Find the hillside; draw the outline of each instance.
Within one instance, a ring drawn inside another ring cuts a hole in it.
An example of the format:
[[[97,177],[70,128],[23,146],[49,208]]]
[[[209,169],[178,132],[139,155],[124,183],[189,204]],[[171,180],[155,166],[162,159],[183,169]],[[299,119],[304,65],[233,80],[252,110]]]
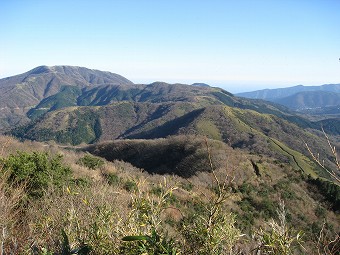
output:
[[[221,89],[204,86],[195,86],[180,84],[170,84],[159,82],[146,85],[141,84],[137,85],[116,74],[89,69],[81,67],[59,66],[50,67],[42,66],[23,74],[3,79],[0,80],[0,98],[1,102],[0,125],[0,131],[29,122],[29,118],[34,119],[42,115],[47,112],[71,106],[95,106],[106,105],[120,101],[143,102],[161,103],[168,102],[187,102],[198,103],[203,107],[209,105],[222,104],[253,110],[264,113],[271,113],[282,117],[293,115],[288,110],[280,106],[256,100],[251,100],[239,98]]]
[[[0,130],[4,131],[10,127],[17,126],[23,123],[27,123],[29,119],[34,119],[42,115],[47,112],[71,106],[95,106],[106,105],[120,101],[143,102],[161,103],[168,102],[191,102],[200,104],[203,107],[208,105],[223,104],[245,109],[251,109],[263,113],[271,113],[286,118],[294,114],[276,104],[272,104],[257,100],[250,100],[236,97],[229,93],[221,89],[207,86],[194,86],[182,84],[169,84],[158,82],[146,85],[141,84],[137,85],[116,74],[89,69],[81,67],[59,66],[50,67],[42,66],[23,74],[3,79],[0,80],[0,95],[1,103]]]
[[[34,104],[22,109],[17,115],[6,115],[7,127],[17,118],[22,117],[23,125],[12,125],[10,133],[25,142],[18,142],[13,138],[0,136],[1,147],[0,154],[0,205],[11,205],[0,211],[0,216],[9,231],[4,240],[4,249],[15,247],[17,254],[34,249],[37,254],[62,253],[66,250],[80,250],[88,254],[119,254],[140,254],[140,249],[157,254],[179,252],[186,254],[200,254],[215,255],[217,251],[237,250],[249,254],[264,247],[258,245],[266,234],[257,230],[270,231],[269,219],[277,219],[277,210],[284,210],[291,235],[295,235],[293,228],[304,231],[309,255],[320,244],[315,244],[323,230],[325,240],[333,240],[339,226],[339,187],[328,173],[310,159],[306,144],[323,159],[327,168],[335,170],[334,157],[320,129],[322,124],[326,132],[330,133],[331,142],[338,149],[338,119],[318,116],[311,121],[275,103],[238,97],[222,89],[199,85],[171,84],[160,82],[148,84],[135,84],[114,74],[74,67],[41,67],[24,74],[40,82],[20,85],[22,96],[32,95],[29,88],[37,87]],[[296,243],[294,249],[298,255],[306,251]],[[53,76],[56,81],[49,86],[44,78]],[[27,240],[21,235],[23,228],[28,234]],[[210,233],[206,224],[213,221]],[[135,238],[141,242],[125,242]],[[7,94],[15,102],[14,94]],[[20,240],[16,247],[12,240]],[[39,88],[47,89],[45,95]],[[9,80],[21,80],[15,76]]]
[[[26,115],[26,113],[37,105],[44,99],[54,95],[61,91],[66,86],[74,86],[80,89],[102,85],[110,84],[111,85],[120,85],[124,84],[128,85],[132,85],[132,82],[117,74],[95,70],[88,69],[83,67],[61,66],[54,66],[50,67],[44,66],[40,66],[22,74],[2,79],[0,79],[0,131],[29,121]]]
[[[297,169],[309,172],[316,167],[303,163],[309,155],[305,145],[305,141],[314,150],[324,155],[326,165],[332,166],[330,153],[326,141],[318,136],[300,128],[296,125],[275,115],[261,114],[251,110],[240,109],[221,105],[214,105],[201,108],[191,103],[144,103],[119,102],[105,106],[73,107],[55,111],[47,114],[44,118],[38,119],[31,124],[14,130],[13,134],[19,137],[32,140],[43,141],[55,140],[59,143],[77,145],[83,143],[90,143],[101,142],[118,139],[148,139],[163,138],[173,135],[201,135],[209,138],[227,143],[234,148],[239,148],[255,154],[275,157],[281,162],[290,162]],[[330,122],[323,121],[325,129],[338,132]],[[311,174],[315,177],[315,170],[321,176],[329,178],[321,169],[314,169]]]
[[[146,85],[133,83],[118,75],[79,67],[56,66],[54,67],[39,67],[25,74],[4,79],[3,88],[11,87],[10,81],[31,80],[27,83],[23,82],[14,86],[21,87],[22,92],[27,94],[31,92],[30,88],[34,88],[35,99],[40,101],[26,112],[25,125],[14,125],[10,133],[20,138],[41,141],[53,140],[59,143],[75,145],[83,143],[92,143],[117,139],[145,139],[164,138],[170,135],[204,135],[210,138],[228,143],[235,148],[240,148],[261,155],[274,155],[284,161],[294,161],[278,143],[282,143],[291,150],[309,156],[305,145],[306,141],[313,150],[323,153],[326,159],[332,159],[326,143],[319,137],[318,129],[323,125],[326,132],[338,136],[337,120],[333,118],[312,122],[277,104],[264,101],[237,97],[219,88],[157,82]],[[19,116],[9,115],[5,119],[12,121]],[[10,102],[16,102],[15,97]],[[41,88],[45,88],[43,95]]]
[[[298,169],[293,169],[290,163],[278,163],[275,157],[260,156],[233,148],[224,143],[195,136],[175,136],[164,139],[148,140],[125,140],[101,143],[80,148],[62,148],[58,146],[33,142],[21,143],[10,137],[0,137],[0,141],[5,149],[0,151],[1,180],[0,185],[0,218],[6,233],[2,236],[3,250],[19,254],[34,252],[38,254],[61,254],[66,250],[81,250],[83,254],[141,254],[140,250],[152,252],[157,250],[181,253],[190,255],[199,254],[216,255],[216,250],[242,252],[246,254],[258,254],[267,242],[262,238],[276,229],[270,227],[271,218],[280,225],[277,210],[285,215],[285,232],[292,242],[290,248],[298,254],[312,254],[318,248],[336,250],[339,240],[328,247],[339,229],[339,188],[332,183],[319,179],[314,179]],[[146,239],[142,242],[127,242],[122,240],[130,236]],[[147,170],[139,169],[128,163],[115,160],[117,158],[123,159]],[[211,232],[207,232],[206,221],[212,219]],[[297,241],[296,236],[299,230],[305,232]],[[90,155],[85,151],[89,151],[110,161]],[[321,230],[323,242],[318,244]],[[204,242],[191,242],[194,238]],[[305,248],[299,245],[300,238]],[[218,243],[210,239],[210,234]],[[216,210],[212,217],[211,210]]]
[[[84,143],[92,143],[118,139],[148,139],[163,138],[173,135],[201,135],[230,144],[234,148],[239,148],[259,155],[274,156],[282,162],[290,162],[298,168],[310,172],[305,165],[297,160],[309,155],[306,149],[305,142],[315,151],[322,153],[326,160],[326,164],[332,167],[331,161],[332,157],[326,143],[320,136],[320,129],[322,125],[328,134],[339,135],[336,119],[318,119],[313,122],[300,116],[277,104],[264,101],[237,97],[219,88],[157,82],[146,85],[133,83],[115,74],[75,67],[39,67],[21,76],[35,75],[42,82],[30,87],[58,88],[53,95],[51,91],[41,96],[42,100],[26,112],[26,125],[14,125],[10,133],[22,139],[27,139],[39,141],[54,141],[64,144],[78,145]],[[42,85],[46,76],[62,77],[66,85],[61,86],[60,82],[50,85]],[[328,178],[320,169],[315,169],[322,176]],[[16,80],[17,76],[8,79]],[[26,91],[27,85],[21,90]]]

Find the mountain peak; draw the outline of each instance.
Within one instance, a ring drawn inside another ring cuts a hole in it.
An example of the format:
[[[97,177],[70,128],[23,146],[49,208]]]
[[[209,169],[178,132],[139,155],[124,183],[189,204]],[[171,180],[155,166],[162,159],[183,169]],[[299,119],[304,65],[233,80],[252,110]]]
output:
[[[39,74],[46,73],[50,72],[50,67],[43,65],[41,66],[39,66],[29,71],[28,70],[28,74]]]
[[[205,87],[209,87],[211,86],[205,83],[193,83],[192,86]]]

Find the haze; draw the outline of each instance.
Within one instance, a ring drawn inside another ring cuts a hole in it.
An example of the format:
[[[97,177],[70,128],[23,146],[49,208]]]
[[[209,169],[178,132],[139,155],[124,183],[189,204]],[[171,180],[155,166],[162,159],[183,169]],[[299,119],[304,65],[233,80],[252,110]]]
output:
[[[299,84],[310,85],[317,85],[340,82],[340,14],[340,1],[334,0],[313,1],[309,0],[291,1],[287,0],[281,1],[197,1],[147,1],[143,0],[107,1],[26,1],[13,0],[0,2],[0,78],[22,73],[40,65],[73,65],[114,72],[124,76],[136,83],[149,83],[155,81],[163,81],[173,83],[187,83],[202,82],[221,87],[233,92],[238,92],[259,89],[291,86]]]

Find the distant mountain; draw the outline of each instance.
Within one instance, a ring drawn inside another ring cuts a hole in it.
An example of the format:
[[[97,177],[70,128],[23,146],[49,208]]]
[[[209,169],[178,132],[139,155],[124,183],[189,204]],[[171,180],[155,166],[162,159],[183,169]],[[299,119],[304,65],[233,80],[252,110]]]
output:
[[[29,110],[39,104],[44,99],[54,95],[63,90],[65,86],[73,86],[81,89],[105,85],[133,85],[133,83],[127,79],[117,74],[84,68],[85,67],[61,66],[54,66],[50,67],[46,66],[40,66],[22,74],[2,79],[0,79],[0,130],[7,129],[15,125],[19,125],[28,121],[26,114]]]
[[[340,105],[335,105],[333,106],[328,106],[321,108],[316,108],[304,109],[303,112],[308,114],[319,115],[326,115],[324,116],[331,115],[339,115],[340,118]]]
[[[339,95],[340,97],[340,84],[326,84],[328,85],[316,86],[303,86],[301,85],[292,87],[276,89],[267,89],[250,92],[236,94],[237,96],[254,99],[261,99],[280,104],[285,106],[292,110],[296,110],[312,114],[317,113],[319,114],[329,112],[329,107],[334,107],[333,113],[335,109],[335,114],[340,114],[340,111],[337,111],[337,108],[340,104]]]
[[[29,122],[32,119],[38,118],[47,112],[73,106],[99,106],[121,101],[162,103],[165,102],[189,102],[194,103],[202,107],[207,105],[222,104],[248,109],[252,109],[260,112],[284,115],[285,109],[259,101],[252,101],[235,97],[230,93],[221,89],[204,86],[192,86],[181,84],[169,84],[162,82],[157,82],[147,85],[138,85],[117,74],[88,69],[83,67],[59,66],[48,67],[42,66],[23,74],[3,79],[0,80],[0,131],[4,132],[9,129]]]
[[[286,97],[274,99],[270,100],[274,102],[285,106],[291,109],[300,111],[304,110],[322,108],[336,106],[340,106],[340,93],[331,92],[327,91],[306,91],[304,92],[299,92],[295,94]]]
[[[325,84],[327,85],[315,86],[306,86],[300,85],[291,87],[274,89],[266,89],[249,92],[245,92],[236,94],[237,96],[256,99],[260,99],[267,100],[271,101],[275,99],[287,97],[295,94],[300,92],[311,91],[324,91],[340,93],[340,84]]]

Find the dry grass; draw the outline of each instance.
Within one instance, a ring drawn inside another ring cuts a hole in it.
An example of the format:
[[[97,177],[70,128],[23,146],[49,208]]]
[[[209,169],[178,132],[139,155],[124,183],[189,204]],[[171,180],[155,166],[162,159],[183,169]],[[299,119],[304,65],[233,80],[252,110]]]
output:
[[[87,180],[78,184],[65,185],[62,190],[57,192],[53,189],[48,190],[45,196],[32,202],[23,210],[18,206],[23,196],[22,188],[8,186],[6,178],[2,178],[0,184],[0,227],[6,231],[0,235],[3,252],[11,250],[18,254],[28,254],[34,249],[41,254],[48,251],[60,254],[63,246],[63,230],[73,249],[88,245],[92,247],[92,254],[122,254],[122,247],[134,248],[137,243],[126,244],[121,240],[126,235],[149,235],[155,229],[166,241],[172,238],[176,247],[185,247],[189,241],[183,232],[184,223],[189,229],[195,229],[192,222],[213,228],[214,214],[216,210],[222,217],[217,219],[231,227],[228,233],[241,234],[237,230],[238,224],[246,214],[238,203],[248,197],[246,193],[241,193],[239,187],[245,183],[250,184],[253,189],[248,195],[256,197],[256,202],[260,203],[265,199],[278,203],[282,191],[272,188],[283,180],[287,181],[288,189],[299,197],[286,201],[287,211],[293,219],[292,223],[302,228],[308,224],[321,221],[314,212],[319,203],[308,192],[308,187],[302,180],[296,181],[300,177],[300,173],[295,172],[287,165],[275,165],[273,159],[263,158],[224,146],[211,149],[211,163],[215,175],[208,171],[201,171],[189,178],[167,175],[150,174],[125,162],[119,161],[107,162],[98,169],[93,170],[77,164],[78,158],[85,156],[83,152],[60,148],[56,145],[30,142],[21,143],[9,137],[0,137],[3,148],[0,156],[5,157],[19,149],[48,151],[53,154],[62,154],[64,163],[73,169],[73,178]],[[333,224],[334,229],[338,228],[339,216],[327,209],[325,216],[328,225]],[[249,253],[254,243],[251,236],[246,236],[247,243],[238,246]],[[220,188],[228,191],[228,196],[219,197],[215,180],[219,180]],[[253,229],[264,225],[264,220],[259,214],[254,222]],[[262,175],[257,177],[250,160],[258,164]],[[234,245],[237,239],[231,238],[230,248],[236,253]],[[107,178],[110,174],[118,179],[111,184]],[[266,191],[260,187],[265,187],[271,190],[265,197],[261,192]],[[305,219],[297,221],[297,215],[305,215]],[[193,246],[190,252],[184,254],[193,254],[197,247]],[[226,179],[228,186],[222,188]],[[231,210],[240,215],[230,214]],[[221,202],[221,208],[215,206]],[[217,228],[222,233],[226,230]],[[215,238],[214,233],[208,238]]]
[[[21,207],[20,207],[22,199],[24,198],[24,191],[23,187],[19,187],[9,186],[7,183],[7,175],[2,173],[0,181],[0,243],[0,255],[7,254],[11,250],[15,250],[18,240],[17,232],[17,228],[20,222]]]

